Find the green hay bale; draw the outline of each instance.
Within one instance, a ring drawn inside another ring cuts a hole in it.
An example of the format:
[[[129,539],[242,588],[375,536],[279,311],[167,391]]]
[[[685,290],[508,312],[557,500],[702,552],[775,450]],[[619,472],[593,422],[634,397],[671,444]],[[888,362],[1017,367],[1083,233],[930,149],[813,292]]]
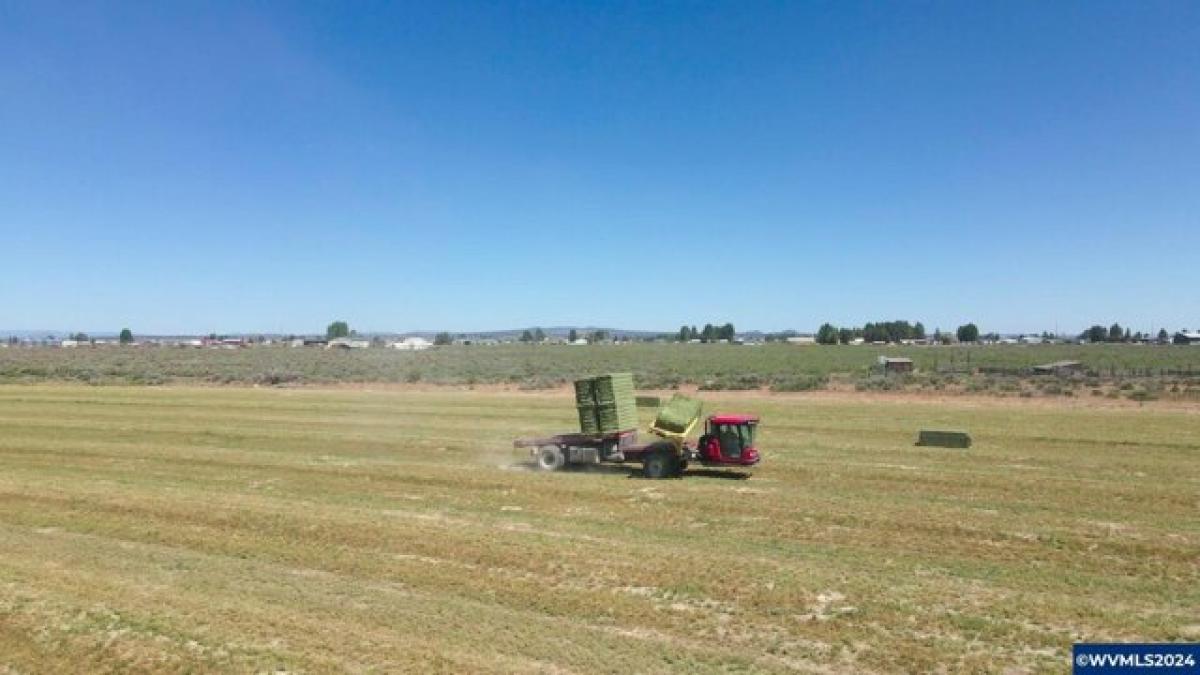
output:
[[[971,448],[972,440],[968,433],[956,431],[920,430],[917,443],[918,446],[928,446],[954,448]]]
[[[578,405],[577,410],[581,433],[586,434],[600,434],[600,422],[597,413],[596,405]]]
[[[677,433],[683,433],[692,422],[701,415],[702,403],[698,400],[676,393],[659,411],[654,426]]]
[[[595,408],[601,433],[611,433],[636,428],[638,424],[637,406],[628,403],[622,404],[600,404]]]
[[[634,388],[633,377],[631,373],[613,373],[592,378],[592,385],[596,403],[621,403],[628,399],[632,401],[634,396]]]
[[[594,405],[596,401],[594,391],[594,383],[592,378],[585,378],[574,381],[576,403],[579,405]]]

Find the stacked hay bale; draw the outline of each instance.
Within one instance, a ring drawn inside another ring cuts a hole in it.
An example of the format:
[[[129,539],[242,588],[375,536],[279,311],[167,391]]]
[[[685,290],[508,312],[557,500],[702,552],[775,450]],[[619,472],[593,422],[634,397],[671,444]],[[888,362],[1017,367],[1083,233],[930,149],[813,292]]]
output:
[[[581,433],[594,435],[599,434],[599,421],[597,416],[593,380],[591,379],[581,379],[575,381],[575,392]]]
[[[587,434],[607,434],[636,428],[638,424],[636,403],[632,373],[615,373],[592,378],[581,379],[575,382],[575,392],[581,432]]]

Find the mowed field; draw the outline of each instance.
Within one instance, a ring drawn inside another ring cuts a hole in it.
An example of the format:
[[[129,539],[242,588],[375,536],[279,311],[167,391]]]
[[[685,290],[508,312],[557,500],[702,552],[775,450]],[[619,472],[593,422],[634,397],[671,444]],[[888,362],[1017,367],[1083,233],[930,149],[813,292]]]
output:
[[[705,396],[709,410],[759,412],[764,463],[744,480],[719,472],[692,472],[681,480],[646,481],[623,469],[540,474],[510,447],[513,436],[571,429],[575,418],[569,393],[535,393],[29,385],[0,387],[0,672],[413,671],[647,672],[662,671],[1067,671],[1071,642],[1084,640],[1200,641],[1200,408],[1069,404],[969,398],[935,401],[839,396]],[[913,446],[920,427],[967,428],[977,443],[968,451]]]

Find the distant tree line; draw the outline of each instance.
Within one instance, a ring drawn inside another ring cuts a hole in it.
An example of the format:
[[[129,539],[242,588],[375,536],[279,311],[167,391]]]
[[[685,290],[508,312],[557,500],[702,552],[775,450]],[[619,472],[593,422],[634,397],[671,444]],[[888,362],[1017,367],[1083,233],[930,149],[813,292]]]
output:
[[[1150,335],[1139,332],[1132,332],[1128,327],[1124,327],[1115,322],[1106,329],[1103,325],[1097,324],[1092,326],[1079,335],[1080,340],[1095,343],[1118,343],[1139,342],[1149,339]],[[1165,345],[1170,341],[1170,337],[1166,330],[1160,328],[1156,336],[1156,341]]]
[[[959,342],[1000,341],[1000,336],[994,332],[981,335],[980,330],[973,322],[960,325],[953,334],[945,333],[938,329],[930,337],[921,321],[894,320],[867,323],[860,327],[839,327],[827,322],[821,325],[815,336],[815,342],[825,345],[848,344],[860,340],[867,342],[895,343],[910,340],[931,340],[941,343]],[[677,333],[632,338],[628,336],[615,338],[606,330],[594,330],[582,336],[576,328],[570,328],[567,340],[573,343],[582,337],[591,343],[619,340],[701,342],[733,341],[737,331],[731,322],[721,325],[706,323],[701,330],[694,325],[682,325]],[[1151,335],[1133,331],[1114,322],[1109,328],[1096,323],[1078,336],[1080,340],[1095,343],[1117,343],[1140,342],[1150,339]],[[326,338],[333,339],[357,335],[357,331],[351,330],[347,322],[338,320],[327,325]],[[519,340],[525,343],[540,343],[546,341],[547,335],[542,328],[536,327],[522,331]],[[789,330],[765,335],[766,342],[783,341],[800,334],[795,331]],[[449,332],[437,333],[434,339],[435,345],[450,345],[454,340]],[[124,344],[131,344],[135,339],[129,328],[120,331],[119,341]],[[1165,344],[1172,340],[1166,329],[1160,329],[1155,337],[1157,342]],[[79,332],[69,335],[70,339],[82,342],[90,340],[86,334]],[[1055,335],[1043,331],[1042,339],[1054,339]],[[211,339],[219,338],[216,334],[210,334]]]
[[[542,328],[537,327],[532,330],[525,329],[520,337],[520,341],[526,343],[541,343],[547,338]]]
[[[816,336],[816,343],[829,345],[838,344],[848,344],[859,338],[867,342],[898,342],[902,340],[926,339],[926,330],[921,322],[911,323],[905,320],[898,320],[874,323],[868,323],[861,327],[845,328],[838,328],[829,323],[823,324],[819,329]]]
[[[920,321],[894,320],[896,321],[870,322],[861,327],[837,327],[828,322],[821,325],[815,337],[816,343],[825,345],[848,344],[860,340],[870,343],[895,343],[910,340],[926,340],[931,338]],[[974,323],[968,323],[958,327],[953,336],[960,342],[970,343],[980,341],[980,331]],[[937,329],[932,337],[933,342],[948,343],[952,341],[952,335]],[[778,334],[777,339],[787,339],[788,333]]]
[[[703,342],[713,342],[721,340],[731,341],[735,338],[736,332],[734,325],[730,323],[718,326],[710,323],[704,325],[703,329],[698,331],[695,325],[689,326],[685,325],[681,327],[676,336],[676,340],[680,342],[689,342],[693,340],[699,340]]]
[[[595,343],[606,342],[616,339],[606,330],[592,330],[582,337],[577,329],[573,328],[569,330],[567,338],[568,342],[574,342],[583,337],[590,343]],[[541,343],[546,341],[548,336],[543,329],[539,327],[534,327],[536,328],[524,330],[519,339],[522,343]]]

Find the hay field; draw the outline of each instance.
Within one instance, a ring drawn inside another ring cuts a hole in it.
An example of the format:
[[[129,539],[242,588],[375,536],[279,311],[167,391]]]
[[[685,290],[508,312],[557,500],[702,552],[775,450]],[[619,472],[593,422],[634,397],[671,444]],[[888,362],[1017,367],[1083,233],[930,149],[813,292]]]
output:
[[[495,671],[539,672],[1003,670],[1064,671],[1075,640],[1200,640],[1200,416],[1194,408],[1064,405],[1014,400],[886,401],[852,397],[710,396],[708,409],[760,412],[765,463],[746,481],[706,473],[651,483],[621,470],[544,474],[527,470],[508,442],[515,435],[570,429],[572,401],[561,394],[30,385],[0,386],[0,672]],[[919,426],[968,428],[977,444],[969,451],[913,447]]]
[[[557,386],[578,378],[606,372],[633,372],[640,388],[668,388],[679,385],[706,385],[719,389],[751,389],[775,387],[793,391],[822,385],[812,380],[838,374],[859,381],[870,373],[881,355],[912,358],[924,378],[915,385],[966,384],[967,374],[979,369],[1022,370],[1041,363],[1076,359],[1085,365],[1089,382],[1073,383],[1082,388],[1115,379],[1148,379],[1200,402],[1200,348],[1185,346],[1107,345],[841,346],[799,346],[779,344],[752,347],[716,344],[633,343],[578,346],[542,345],[449,346],[414,353],[381,348],[327,351],[317,348],[294,349],[277,345],[228,350],[156,347],[38,348],[0,348],[0,383],[30,384],[52,381],[98,384],[315,384],[381,382],[451,384],[511,384],[535,388]]]

